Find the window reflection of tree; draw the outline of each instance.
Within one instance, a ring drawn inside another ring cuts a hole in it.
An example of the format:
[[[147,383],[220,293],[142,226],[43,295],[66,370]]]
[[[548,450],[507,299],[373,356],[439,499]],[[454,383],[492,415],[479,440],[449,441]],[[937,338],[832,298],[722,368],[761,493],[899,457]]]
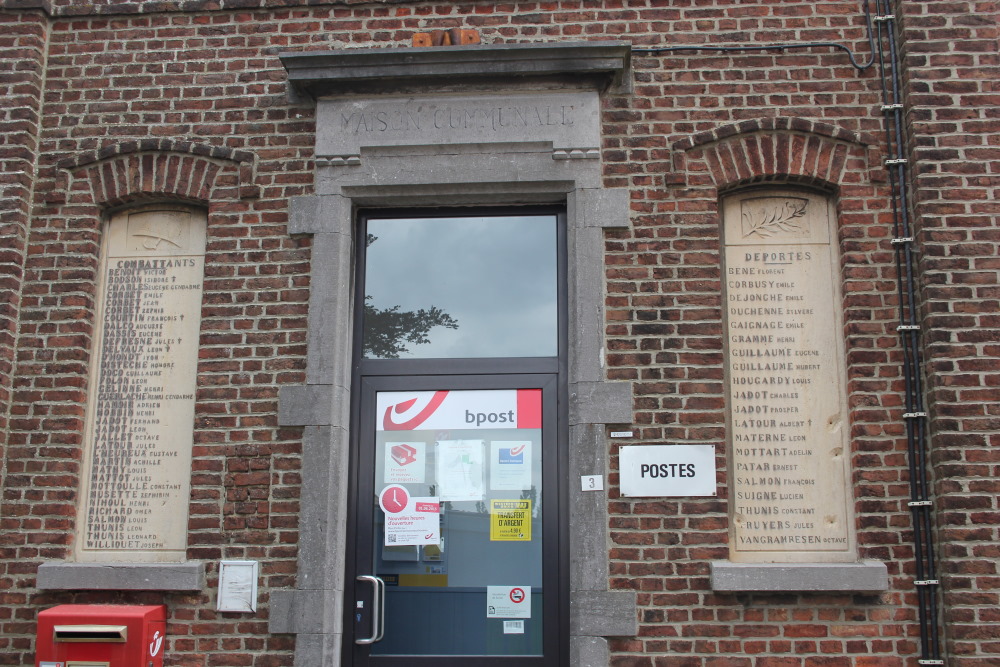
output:
[[[383,308],[375,307],[372,295],[364,295],[364,315],[365,330],[363,338],[363,353],[366,358],[395,359],[408,352],[410,344],[415,345],[430,343],[429,334],[430,330],[439,326],[452,329],[458,329],[458,321],[436,306],[414,311],[401,311],[399,305]],[[377,241],[378,237],[369,233],[366,238],[366,247]]]

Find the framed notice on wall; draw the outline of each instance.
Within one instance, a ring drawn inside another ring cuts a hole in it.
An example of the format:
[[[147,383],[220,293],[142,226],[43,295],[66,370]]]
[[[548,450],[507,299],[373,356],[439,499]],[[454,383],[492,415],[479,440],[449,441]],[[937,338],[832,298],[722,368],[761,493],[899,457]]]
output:
[[[255,612],[257,604],[257,583],[260,564],[256,561],[220,561],[219,582],[217,605],[217,611],[228,612]]]

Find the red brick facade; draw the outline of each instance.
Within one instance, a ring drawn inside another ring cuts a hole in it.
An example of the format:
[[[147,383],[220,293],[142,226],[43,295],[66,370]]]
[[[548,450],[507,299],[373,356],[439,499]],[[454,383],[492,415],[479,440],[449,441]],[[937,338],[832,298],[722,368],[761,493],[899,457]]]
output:
[[[295,585],[303,429],[278,426],[278,388],[304,382],[312,237],[288,232],[289,198],[313,193],[315,106],[290,99],[278,52],[353,47],[408,48],[414,31],[462,26],[477,29],[485,43],[626,39],[638,47],[825,42],[843,43],[863,62],[870,56],[862,1],[668,0],[437,3],[294,0],[2,1],[0,17],[0,485],[0,665],[33,665],[36,614],[51,605],[70,603],[168,604],[168,665],[292,666],[296,637],[268,632],[268,593]],[[630,192],[631,227],[606,231],[607,378],[634,382],[634,443],[711,443],[720,447],[719,499],[623,499],[615,489],[618,442],[610,446],[609,587],[638,592],[639,635],[610,640],[614,667],[844,667],[916,665],[921,655],[917,618],[904,409],[891,190],[883,163],[888,156],[878,65],[858,72],[840,50],[818,46],[784,51],[635,53],[632,63],[633,91],[603,97],[603,181]],[[834,196],[838,212],[858,557],[886,563],[890,588],[883,594],[720,594],[710,590],[708,562],[729,557],[719,197],[738,187],[771,183],[818,187]],[[1000,663],[1000,506],[1000,316],[998,192],[998,2],[896,2],[909,163],[909,200],[915,228],[917,319],[921,325],[943,651],[950,666]],[[38,565],[71,557],[103,223],[110,208],[166,200],[204,205],[209,216],[187,556],[208,565],[208,586],[200,593],[41,591],[34,584]],[[220,558],[260,561],[260,611],[251,616],[216,613],[212,594]]]
[[[1000,422],[997,398],[1000,394],[1000,328],[1000,299],[996,189],[998,152],[992,122],[997,101],[998,3],[954,3],[943,13],[931,2],[903,3],[900,8],[904,27],[904,60],[909,82],[910,129],[916,220],[922,241],[919,268],[928,390],[937,515],[947,639],[954,664],[985,664],[997,659],[996,606],[1000,600],[995,578],[998,562],[997,501],[1000,486],[996,483]]]

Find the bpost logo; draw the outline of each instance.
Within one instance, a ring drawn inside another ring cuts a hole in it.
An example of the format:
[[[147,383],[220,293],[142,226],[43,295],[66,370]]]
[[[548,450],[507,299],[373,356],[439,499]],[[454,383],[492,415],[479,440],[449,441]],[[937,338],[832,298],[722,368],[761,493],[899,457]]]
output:
[[[510,410],[505,412],[474,412],[467,410],[465,412],[465,420],[466,424],[473,424],[477,427],[487,424],[513,424],[515,421],[514,411]]]
[[[448,395],[449,391],[436,391],[422,408],[419,403],[420,398],[413,398],[386,408],[383,419],[383,430],[414,430],[426,421],[442,403]],[[403,420],[397,422],[392,415],[401,415]]]
[[[149,653],[150,657],[155,657],[160,651],[162,647],[164,638],[160,631],[155,631],[151,642],[149,646]]]
[[[524,452],[527,446],[523,445],[499,449],[499,464],[504,464],[523,465],[524,461]]]

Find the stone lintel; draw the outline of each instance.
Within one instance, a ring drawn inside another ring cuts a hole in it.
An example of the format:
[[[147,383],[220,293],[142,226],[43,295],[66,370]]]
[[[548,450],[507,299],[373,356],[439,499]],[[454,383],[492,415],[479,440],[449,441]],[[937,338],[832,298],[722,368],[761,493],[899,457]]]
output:
[[[865,561],[858,563],[735,563],[727,561],[710,562],[712,590],[719,592],[880,592],[888,589],[887,569],[884,563],[877,561]]]
[[[289,82],[299,94],[314,98],[355,93],[408,92],[461,88],[467,90],[477,85],[507,89],[522,89],[556,83],[563,87],[574,86],[600,90],[626,86],[632,46],[626,41],[567,42],[465,45],[442,48],[374,48],[280,53],[279,57],[288,74]]]
[[[121,562],[87,563],[47,562],[40,565],[37,574],[37,588],[44,590],[149,590],[172,591],[202,591],[205,586],[205,568],[203,563],[193,561],[180,563],[125,563]]]

